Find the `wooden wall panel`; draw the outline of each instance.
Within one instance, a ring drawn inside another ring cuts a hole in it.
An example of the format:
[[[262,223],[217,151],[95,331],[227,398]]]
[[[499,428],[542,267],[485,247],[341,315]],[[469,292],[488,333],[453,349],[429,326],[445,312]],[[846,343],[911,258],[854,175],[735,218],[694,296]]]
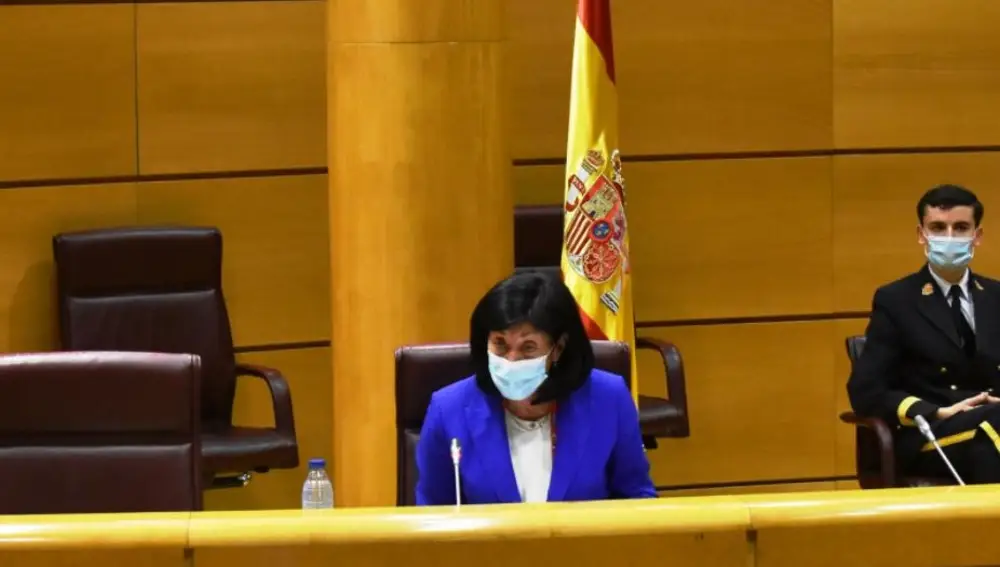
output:
[[[135,116],[134,5],[121,4],[92,6],[0,6],[0,180],[53,179],[133,175],[136,171]]]
[[[138,190],[138,220],[145,224],[186,224],[216,226],[222,231],[224,239],[224,285],[235,341],[239,346],[325,340],[330,338],[329,254],[325,175],[259,178],[140,183]]]
[[[753,316],[829,312],[832,281],[830,257],[831,241],[830,162],[829,158],[800,158],[677,162],[631,163],[625,166],[632,247],[637,320],[645,322],[680,319]]]
[[[996,102],[1000,97],[1000,36],[997,32],[1000,15],[1000,4],[992,0],[834,0],[834,94],[835,142],[837,148],[987,145],[1000,145],[1000,115],[996,111]]]
[[[52,237],[61,232],[133,224],[136,216],[135,185],[130,183],[112,185],[72,186],[0,190],[0,284],[0,352],[16,352],[50,350],[57,346],[58,339],[54,292]]]
[[[563,182],[565,170],[564,165],[546,165],[542,166],[517,166],[513,168],[512,181],[516,205],[534,205],[557,204],[563,202],[565,188]]]
[[[763,2],[748,0],[671,0],[615,3],[616,60],[621,106],[622,154],[710,153],[757,150],[762,151],[826,148],[832,143],[831,84],[831,0],[790,0]]]
[[[622,124],[622,151],[624,155],[826,148],[832,143],[831,85],[831,0],[790,0],[762,4],[743,0],[707,0],[697,3],[669,0],[657,2],[627,2],[614,5],[615,52]],[[565,156],[575,0],[511,0],[508,4],[508,28],[511,36],[509,63],[512,93],[512,152],[515,159]]]
[[[672,340],[680,349],[684,357],[691,422],[691,438],[662,440],[659,449],[649,452],[656,485],[675,485],[801,478],[831,477],[835,469],[836,402],[834,388],[834,324],[830,322],[802,322],[643,329],[641,334]],[[655,375],[648,365],[639,368],[641,381]]]
[[[989,229],[1000,208],[1000,153],[955,153],[926,155],[905,154],[838,157],[834,159],[834,256],[835,310],[840,311],[866,311],[870,309],[872,296],[877,287],[918,270],[925,261],[923,250],[917,242],[916,204],[925,191],[940,183],[959,183],[975,191],[985,206],[983,245],[978,248],[972,268],[988,275],[1000,275],[1000,253]]]
[[[276,471],[255,475],[248,488],[232,490],[213,490],[205,493],[205,509],[211,510],[295,509],[301,507],[301,487],[306,475],[308,460],[315,457],[327,458],[329,470],[333,470],[329,463],[332,456],[332,392],[330,348],[313,348],[307,349],[250,353],[238,356],[240,362],[263,365],[280,370],[289,382],[293,400],[293,409],[299,444],[300,464],[299,469]],[[268,389],[263,381],[252,378],[239,378],[233,422],[243,425],[273,427],[273,410]]]
[[[575,27],[576,0],[505,0],[508,40],[505,62],[509,93],[510,150],[513,159],[562,157],[566,154],[573,38]]]
[[[325,2],[314,0],[302,1],[139,4],[137,21],[139,82],[138,86],[140,167],[143,174],[232,170],[250,170],[321,166],[325,164]]]

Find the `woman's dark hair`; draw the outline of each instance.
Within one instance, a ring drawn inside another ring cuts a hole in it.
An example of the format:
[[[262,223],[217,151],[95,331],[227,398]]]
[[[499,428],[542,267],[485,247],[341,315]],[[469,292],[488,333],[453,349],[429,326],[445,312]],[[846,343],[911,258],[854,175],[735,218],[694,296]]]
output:
[[[470,322],[470,348],[478,387],[488,394],[500,395],[493,382],[489,371],[487,350],[489,333],[496,331],[503,331],[520,323],[528,323],[548,335],[554,343],[562,338],[565,342],[559,361],[551,366],[548,377],[535,394],[535,403],[564,399],[585,383],[594,366],[594,355],[591,343],[584,328],[576,302],[570,291],[560,279],[537,272],[523,272],[511,276],[494,285],[478,303],[472,314]]]

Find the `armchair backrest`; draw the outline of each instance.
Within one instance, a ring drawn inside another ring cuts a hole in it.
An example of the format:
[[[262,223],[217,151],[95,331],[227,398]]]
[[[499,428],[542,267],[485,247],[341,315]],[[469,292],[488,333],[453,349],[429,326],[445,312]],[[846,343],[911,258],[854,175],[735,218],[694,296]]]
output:
[[[878,483],[882,481],[884,464],[882,445],[884,441],[880,441],[878,433],[869,427],[855,427],[855,448],[856,470],[859,480],[863,484]],[[852,367],[863,353],[866,338],[863,334],[856,336],[850,336],[845,339],[845,347]]]
[[[199,384],[200,360],[194,355],[95,351],[91,352],[59,352],[0,356],[0,486],[5,487],[0,502],[0,514],[105,513],[201,510]]]
[[[519,206],[515,208],[514,243],[514,258],[517,271],[538,271],[559,277],[563,239],[563,208],[559,205],[539,205],[537,206]]]
[[[424,419],[432,394],[437,390],[474,374],[468,343],[446,343],[403,347],[397,350],[395,356],[396,420],[397,436],[397,505],[415,505],[415,488],[417,480],[416,449]],[[596,367],[622,376],[630,386],[631,366],[630,354],[627,344],[613,341],[593,341]]]
[[[56,274],[61,346],[64,351],[138,351],[197,354],[202,364],[202,391],[201,412],[206,423],[230,424],[235,388],[233,345],[228,315],[222,291],[222,234],[215,228],[185,227],[131,227],[58,234],[53,241]]]

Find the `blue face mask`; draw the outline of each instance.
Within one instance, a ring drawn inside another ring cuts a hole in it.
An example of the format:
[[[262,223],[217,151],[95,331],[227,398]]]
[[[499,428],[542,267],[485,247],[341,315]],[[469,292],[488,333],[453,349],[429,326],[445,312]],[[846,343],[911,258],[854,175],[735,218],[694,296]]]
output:
[[[515,361],[510,361],[487,350],[489,369],[493,382],[503,397],[512,401],[520,401],[529,398],[547,378],[548,374],[546,365],[548,355]]]
[[[965,268],[971,261],[973,257],[972,237],[964,237],[934,236],[924,235],[927,240],[926,255],[929,262],[936,267],[947,269]]]

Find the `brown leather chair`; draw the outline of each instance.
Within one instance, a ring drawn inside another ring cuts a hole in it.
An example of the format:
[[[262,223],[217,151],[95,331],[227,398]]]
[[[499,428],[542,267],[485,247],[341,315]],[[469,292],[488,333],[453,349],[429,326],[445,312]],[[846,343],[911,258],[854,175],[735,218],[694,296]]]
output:
[[[397,429],[397,505],[403,506],[415,505],[415,490],[417,479],[416,448],[425,415],[434,391],[472,375],[473,371],[468,343],[439,344],[401,347],[395,354],[396,425]],[[607,341],[593,341],[597,367],[622,376],[630,385],[631,363],[628,346],[624,343]]]
[[[141,351],[198,354],[202,362],[201,400],[203,465],[207,485],[215,487],[242,486],[249,482],[253,472],[297,468],[299,461],[289,384],[278,370],[236,363],[230,325],[222,288],[222,236],[216,228],[182,227],[134,227],[58,234],[54,238],[61,344],[63,350],[96,350]],[[242,375],[264,380],[272,396],[275,427],[246,427],[232,425],[236,379]]]
[[[951,478],[934,478],[908,475],[899,471],[895,457],[893,438],[893,429],[882,419],[875,417],[861,417],[852,412],[844,412],[839,415],[842,422],[855,426],[856,444],[856,470],[859,483],[862,489],[950,485],[955,483]],[[850,336],[845,341],[846,350],[852,366],[862,354],[865,343],[865,336]]]
[[[636,348],[640,350],[654,350],[660,355],[664,368],[668,398],[639,395],[640,421],[646,446],[655,449],[657,438],[677,438],[688,437],[690,432],[683,363],[679,349],[672,343],[655,338],[637,337]],[[515,263],[517,271],[536,271],[559,276],[563,239],[563,211],[560,205],[543,205],[539,206],[518,206],[515,210]]]
[[[108,352],[58,352],[0,356],[0,488],[0,514],[44,514],[196,511],[202,508],[199,443],[200,360],[194,355]]]

